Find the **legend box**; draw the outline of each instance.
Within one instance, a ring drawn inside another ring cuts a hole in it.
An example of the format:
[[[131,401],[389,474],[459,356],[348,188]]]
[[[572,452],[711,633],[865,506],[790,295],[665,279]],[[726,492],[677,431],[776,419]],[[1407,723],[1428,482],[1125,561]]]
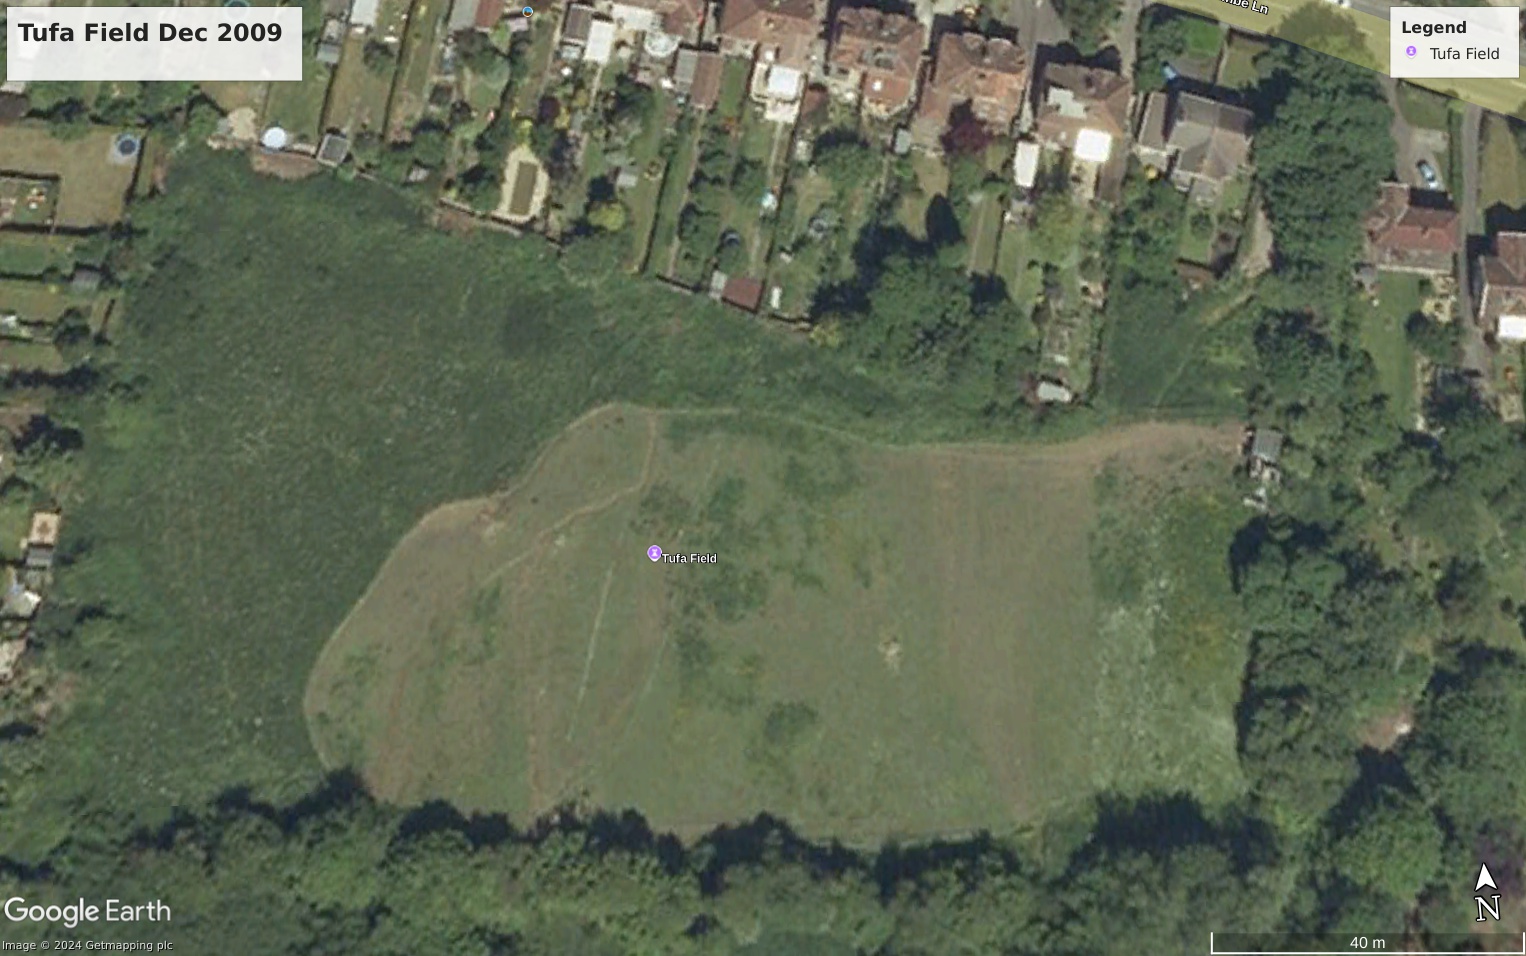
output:
[[[1390,75],[1399,78],[1518,78],[1521,40],[1519,32],[1520,9],[1511,7],[1395,7],[1390,9]]]

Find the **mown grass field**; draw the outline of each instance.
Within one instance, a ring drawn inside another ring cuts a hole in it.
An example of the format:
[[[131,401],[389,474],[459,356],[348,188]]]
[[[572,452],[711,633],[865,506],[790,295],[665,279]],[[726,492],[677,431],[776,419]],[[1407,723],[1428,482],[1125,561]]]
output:
[[[1189,426],[1141,425],[1051,447],[874,446],[786,420],[611,406],[586,415],[555,440],[521,485],[504,494],[445,505],[411,530],[320,656],[304,702],[318,751],[330,765],[358,765],[380,795],[407,803],[442,797],[468,809],[537,815],[570,801],[639,809],[656,826],[691,833],[768,810],[813,833],[865,838],[1011,827],[1104,789],[1186,788],[1218,801],[1238,791],[1233,717],[1243,650],[1222,554],[1203,540],[1243,517],[1222,491],[1234,434]],[[716,553],[716,566],[653,564],[644,552],[654,542],[669,551]]]
[[[1526,208],[1526,156],[1523,156],[1508,122],[1503,116],[1485,113],[1481,130],[1480,208],[1486,212],[1497,205],[1511,210]]]
[[[97,128],[78,138],[62,139],[55,137],[44,124],[12,124],[0,138],[0,171],[60,177],[62,184],[55,215],[56,225],[69,228],[88,228],[112,224],[121,219],[135,174],[135,166],[113,165],[106,160],[116,134],[113,130]]]
[[[89,294],[76,294],[70,291],[67,282],[55,283],[25,279],[0,279],[0,313],[16,313],[23,322],[39,325],[51,325],[59,321],[68,310],[74,308],[93,313],[99,301],[106,297]]]
[[[1385,272],[1380,278],[1377,303],[1364,318],[1361,328],[1361,342],[1373,359],[1381,389],[1387,395],[1397,426],[1408,429],[1415,427],[1418,398],[1416,386],[1415,354],[1405,330],[1408,319],[1422,308],[1422,300],[1419,277]]]
[[[12,231],[0,235],[0,276],[40,276],[51,271],[62,274],[68,273],[76,264],[76,248],[80,242],[75,237],[42,233]]]

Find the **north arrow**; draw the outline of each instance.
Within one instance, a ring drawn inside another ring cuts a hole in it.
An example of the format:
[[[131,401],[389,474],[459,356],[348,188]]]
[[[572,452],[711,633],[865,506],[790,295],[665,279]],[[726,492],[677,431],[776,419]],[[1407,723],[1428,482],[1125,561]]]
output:
[[[1479,890],[1486,886],[1498,889],[1486,864],[1481,864],[1481,868],[1475,886],[1475,891]]]

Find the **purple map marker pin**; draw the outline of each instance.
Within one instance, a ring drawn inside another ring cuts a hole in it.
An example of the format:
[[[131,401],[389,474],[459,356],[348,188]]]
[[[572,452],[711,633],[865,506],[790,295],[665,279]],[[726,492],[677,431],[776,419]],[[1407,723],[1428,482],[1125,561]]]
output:
[[[662,555],[662,550],[658,545],[653,545],[648,548],[646,553],[650,560],[656,562],[660,560]]]

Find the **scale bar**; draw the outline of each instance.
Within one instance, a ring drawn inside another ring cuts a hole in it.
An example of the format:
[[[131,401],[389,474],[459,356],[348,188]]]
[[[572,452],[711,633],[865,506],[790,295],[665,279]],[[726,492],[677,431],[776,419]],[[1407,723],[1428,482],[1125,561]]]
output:
[[[1384,947],[1371,949],[1353,948],[1349,946],[1336,950],[1230,950],[1220,951],[1215,948],[1215,932],[1210,932],[1210,956],[1349,956],[1354,953],[1375,952],[1392,952],[1400,956],[1479,956],[1479,950],[1462,950],[1412,951],[1388,950]],[[1521,949],[1496,954],[1496,956],[1526,956],[1526,931],[1520,935]],[[1232,937],[1247,938],[1240,934],[1225,934]],[[1491,934],[1497,939],[1506,934]]]

